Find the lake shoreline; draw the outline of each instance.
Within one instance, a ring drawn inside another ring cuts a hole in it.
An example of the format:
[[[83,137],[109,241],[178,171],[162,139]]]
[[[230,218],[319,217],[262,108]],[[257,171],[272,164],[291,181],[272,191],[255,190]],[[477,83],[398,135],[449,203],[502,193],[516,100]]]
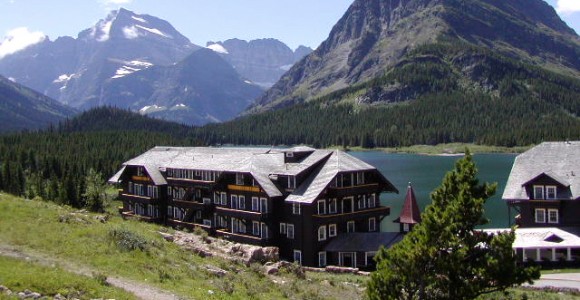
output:
[[[523,153],[535,145],[511,147],[497,146],[492,146],[472,144],[462,143],[451,143],[449,144],[427,145],[416,145],[405,147],[392,147],[384,148],[380,147],[374,148],[350,147],[343,148],[341,147],[330,147],[330,149],[339,149],[347,151],[379,151],[387,153],[414,154],[422,155],[451,156],[463,156],[467,148],[473,154],[516,154]]]

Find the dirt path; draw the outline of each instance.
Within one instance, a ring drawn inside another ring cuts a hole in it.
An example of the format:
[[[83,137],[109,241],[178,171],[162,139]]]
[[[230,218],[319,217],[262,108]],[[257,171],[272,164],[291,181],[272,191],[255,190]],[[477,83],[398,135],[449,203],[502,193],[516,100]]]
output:
[[[77,274],[92,277],[96,270],[86,266],[82,266],[41,253],[36,253],[31,251],[27,251],[9,245],[1,244],[0,242],[0,255],[3,256],[26,260],[45,266],[57,266],[67,271]],[[111,285],[127,291],[133,294],[140,299],[149,300],[176,300],[181,299],[174,294],[143,283],[128,279],[119,277],[108,277],[106,282]]]

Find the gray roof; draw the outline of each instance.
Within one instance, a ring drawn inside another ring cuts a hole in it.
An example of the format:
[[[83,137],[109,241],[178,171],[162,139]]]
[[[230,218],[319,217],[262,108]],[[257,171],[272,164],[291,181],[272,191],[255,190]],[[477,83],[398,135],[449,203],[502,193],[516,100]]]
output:
[[[282,196],[282,192],[278,189],[269,176],[274,174],[278,175],[295,176],[301,174],[307,170],[311,173],[308,177],[286,200],[295,202],[312,203],[338,173],[350,171],[376,170],[376,168],[342,151],[318,150],[307,147],[298,147],[286,149],[258,148],[228,148],[190,147],[156,147],[124,163],[124,167],[115,175],[108,182],[118,182],[126,166],[144,166],[147,172],[156,184],[167,184],[161,172],[168,168],[247,173],[252,175],[257,181],[261,188],[271,197]],[[301,161],[292,163],[285,163],[285,152],[312,152]],[[396,190],[393,186],[391,190]],[[391,186],[387,180],[382,177]]]
[[[325,246],[324,250],[331,252],[365,252],[378,251],[382,245],[383,247],[389,248],[403,239],[404,235],[403,233],[395,232],[359,232],[357,233],[351,233],[341,234],[334,238]]]
[[[573,200],[580,199],[580,141],[574,141],[572,142],[545,142],[517,156],[515,160],[502,197],[505,200],[526,200],[531,198],[527,194],[524,185],[543,175],[548,176],[564,186],[569,186],[571,194],[569,199]]]

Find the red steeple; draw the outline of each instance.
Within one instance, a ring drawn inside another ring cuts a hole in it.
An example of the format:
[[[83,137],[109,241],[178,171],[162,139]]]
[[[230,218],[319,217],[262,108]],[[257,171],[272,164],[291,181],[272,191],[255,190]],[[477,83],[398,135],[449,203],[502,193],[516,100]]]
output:
[[[410,182],[409,184],[405,200],[400,216],[393,222],[397,223],[413,225],[421,222],[420,211],[416,199],[414,191]]]

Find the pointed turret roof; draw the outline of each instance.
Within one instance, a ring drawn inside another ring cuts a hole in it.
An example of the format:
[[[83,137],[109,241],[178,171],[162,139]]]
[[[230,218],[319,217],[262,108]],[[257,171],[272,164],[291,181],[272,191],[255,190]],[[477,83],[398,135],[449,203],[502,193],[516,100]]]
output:
[[[414,191],[412,187],[411,183],[409,183],[405,200],[400,216],[394,221],[395,223],[410,224],[416,224],[421,222],[420,211],[416,199]]]

